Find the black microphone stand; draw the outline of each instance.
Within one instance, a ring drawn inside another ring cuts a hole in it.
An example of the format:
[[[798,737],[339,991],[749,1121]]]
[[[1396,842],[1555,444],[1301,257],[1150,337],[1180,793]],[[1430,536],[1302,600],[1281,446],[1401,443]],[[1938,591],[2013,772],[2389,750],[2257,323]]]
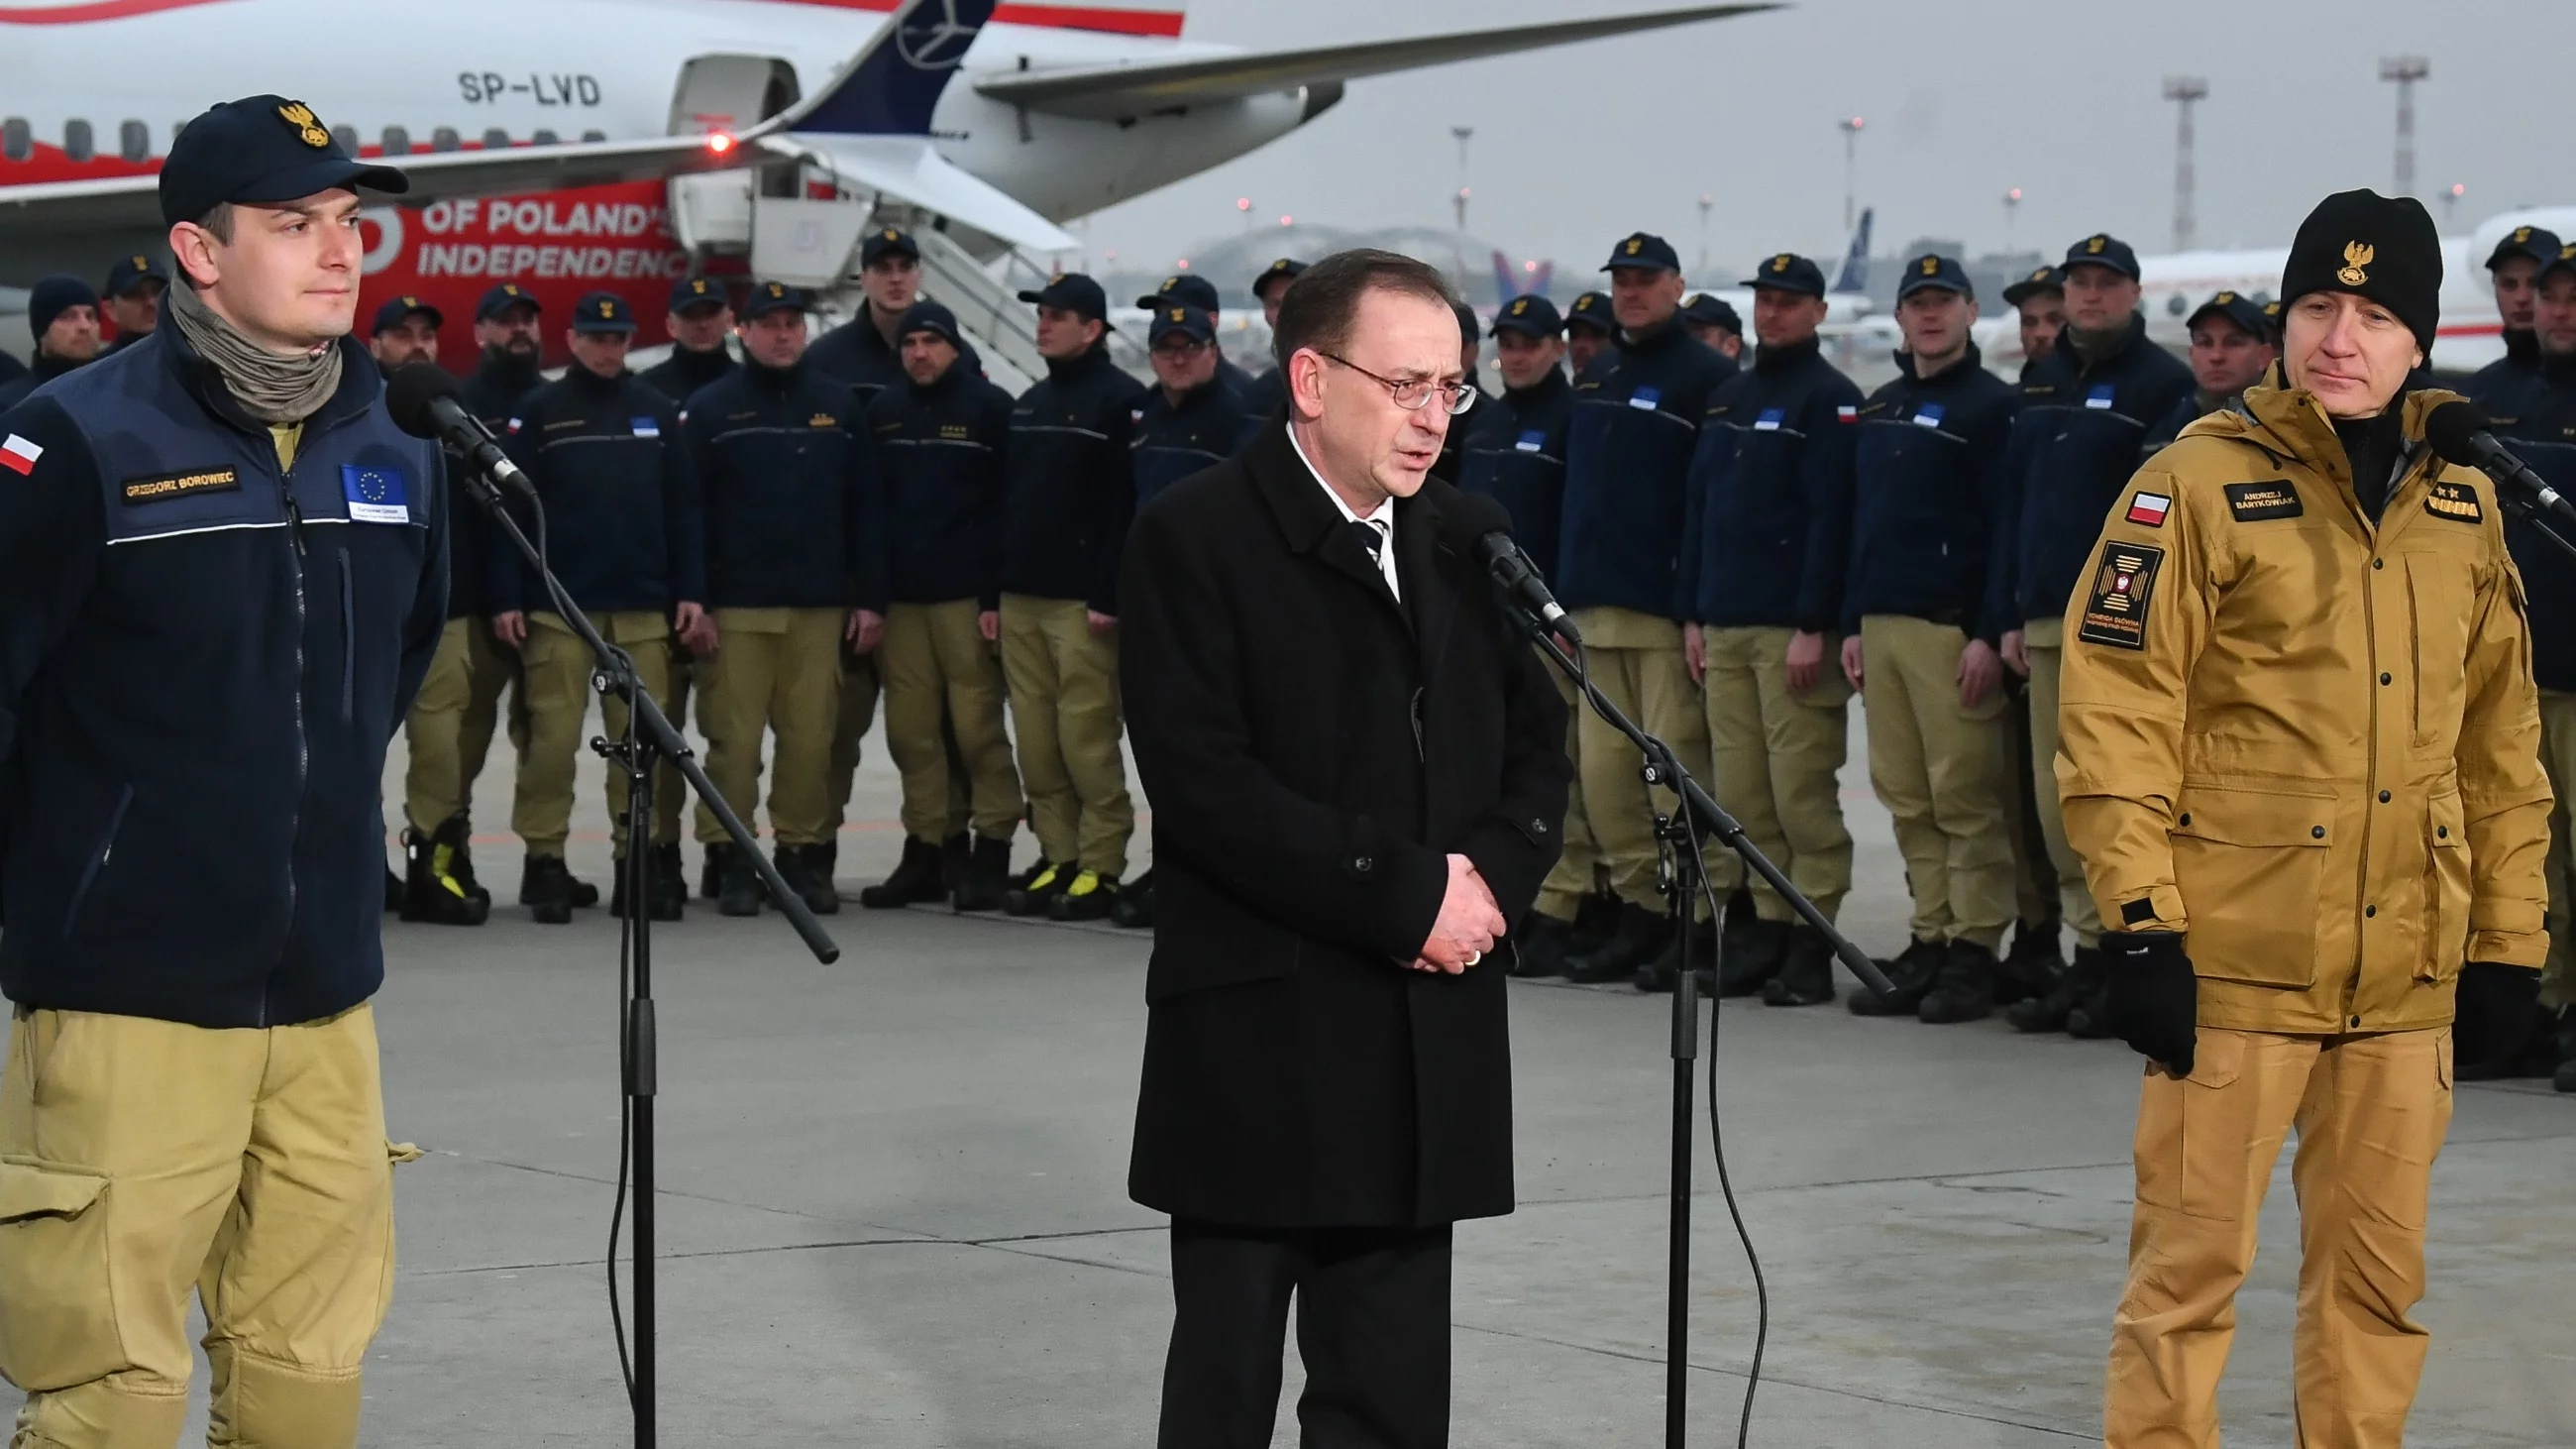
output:
[[[626,924],[632,939],[632,972],[621,990],[621,1078],[628,1114],[625,1145],[635,1166],[626,1203],[632,1215],[633,1349],[630,1388],[634,1443],[644,1449],[655,1444],[655,1100],[657,1093],[657,1030],[651,983],[652,782],[656,764],[667,759],[724,827],[740,856],[754,864],[770,896],[819,962],[830,964],[840,951],[799,896],[788,888],[752,833],[709,780],[695,755],[637,678],[631,656],[608,643],[570,597],[507,508],[502,488],[480,468],[470,465],[450,470],[472,488],[476,499],[539,577],[555,610],[594,653],[593,686],[604,702],[619,698],[628,706],[630,727],[624,740],[594,737],[591,747],[627,776]]]
[[[1699,1012],[1690,920],[1705,888],[1701,841],[1711,836],[1725,843],[1831,944],[1837,957],[1870,989],[1890,995],[1895,989],[1871,959],[1844,936],[1750,840],[1741,824],[1720,806],[1680,764],[1669,745],[1634,722],[1590,681],[1587,670],[1568,654],[1544,619],[1514,598],[1512,610],[1557,667],[1576,684],[1595,713],[1634,743],[1645,757],[1641,773],[1647,784],[1678,794],[1682,808],[1677,815],[1655,814],[1655,834],[1666,860],[1665,883],[1679,937],[1679,971],[1674,985],[1670,1050],[1673,1066],[1667,1325],[1665,1441],[1669,1449],[1681,1449],[1685,1442],[1690,1221],[1694,1140],[1692,1079],[1699,1048]]]

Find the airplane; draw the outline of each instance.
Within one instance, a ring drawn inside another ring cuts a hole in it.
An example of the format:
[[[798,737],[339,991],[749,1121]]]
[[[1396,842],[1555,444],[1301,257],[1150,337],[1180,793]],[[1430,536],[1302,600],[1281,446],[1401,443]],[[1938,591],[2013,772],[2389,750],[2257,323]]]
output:
[[[408,0],[0,0],[0,281],[21,285],[48,271],[92,274],[106,257],[162,250],[153,179],[177,123],[217,100],[269,90],[308,102],[353,153],[398,161],[414,186],[402,204],[367,211],[366,295],[417,295],[445,315],[444,353],[465,358],[473,301],[495,281],[522,282],[558,317],[580,293],[600,287],[626,294],[645,323],[639,346],[660,342],[669,281],[697,265],[744,266],[723,212],[750,199],[741,182],[709,192],[710,173],[761,168],[761,197],[859,200],[927,214],[978,258],[1077,248],[1059,224],[1209,169],[1298,129],[1337,104],[1351,79],[1779,9],[1775,3],[1727,3],[1401,39],[1250,53],[1181,38],[1188,0],[440,0],[434,10]],[[400,36],[399,64],[352,64],[351,39]]]

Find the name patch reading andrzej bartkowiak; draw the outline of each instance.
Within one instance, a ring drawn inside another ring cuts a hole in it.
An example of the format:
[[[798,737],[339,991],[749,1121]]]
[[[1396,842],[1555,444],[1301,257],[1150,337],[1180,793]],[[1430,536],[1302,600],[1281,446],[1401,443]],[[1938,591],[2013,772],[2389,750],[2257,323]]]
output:
[[[2303,505],[2293,486],[2286,479],[2225,485],[2223,490],[2234,518],[2239,521],[2257,521],[2303,516]]]
[[[238,491],[241,485],[236,470],[230,467],[187,470],[162,474],[127,478],[121,483],[122,502],[129,506],[158,502],[209,492]]]
[[[2432,483],[2424,504],[2425,511],[2433,516],[2471,524],[2483,523],[2483,509],[2474,486],[2457,482],[2437,481]]]
[[[2155,578],[2166,554],[2161,547],[2112,540],[2104,542],[2092,590],[2076,637],[2085,642],[2142,651],[2146,645],[2147,614]]]

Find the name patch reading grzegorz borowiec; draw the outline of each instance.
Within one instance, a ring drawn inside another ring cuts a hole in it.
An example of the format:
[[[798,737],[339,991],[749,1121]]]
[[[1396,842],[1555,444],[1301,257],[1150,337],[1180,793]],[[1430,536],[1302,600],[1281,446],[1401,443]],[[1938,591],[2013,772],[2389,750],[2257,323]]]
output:
[[[224,467],[185,470],[177,472],[127,478],[121,483],[122,502],[128,506],[160,502],[197,494],[238,490],[241,486],[236,469]]]
[[[2160,547],[2112,540],[2104,543],[2092,590],[2076,636],[2084,642],[2141,651],[2147,643],[2147,614],[2155,577],[2166,555]]]

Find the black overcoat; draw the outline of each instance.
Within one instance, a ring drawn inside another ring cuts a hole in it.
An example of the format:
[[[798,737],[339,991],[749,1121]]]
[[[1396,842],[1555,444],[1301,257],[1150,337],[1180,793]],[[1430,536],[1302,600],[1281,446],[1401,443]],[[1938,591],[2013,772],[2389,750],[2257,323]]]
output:
[[[1157,933],[1147,984],[1149,1018],[1129,1190],[1137,1202],[1178,1216],[1266,1227],[1430,1225],[1509,1212],[1514,1205],[1505,945],[1459,977],[1410,970],[1443,901],[1450,852],[1473,859],[1509,920],[1520,920],[1557,857],[1568,784],[1564,705],[1477,562],[1470,542],[1501,510],[1434,480],[1395,507],[1400,604],[1335,505],[1274,423],[1241,456],[1175,485],[1140,513],[1122,563],[1121,668],[1130,738],[1153,808]]]

